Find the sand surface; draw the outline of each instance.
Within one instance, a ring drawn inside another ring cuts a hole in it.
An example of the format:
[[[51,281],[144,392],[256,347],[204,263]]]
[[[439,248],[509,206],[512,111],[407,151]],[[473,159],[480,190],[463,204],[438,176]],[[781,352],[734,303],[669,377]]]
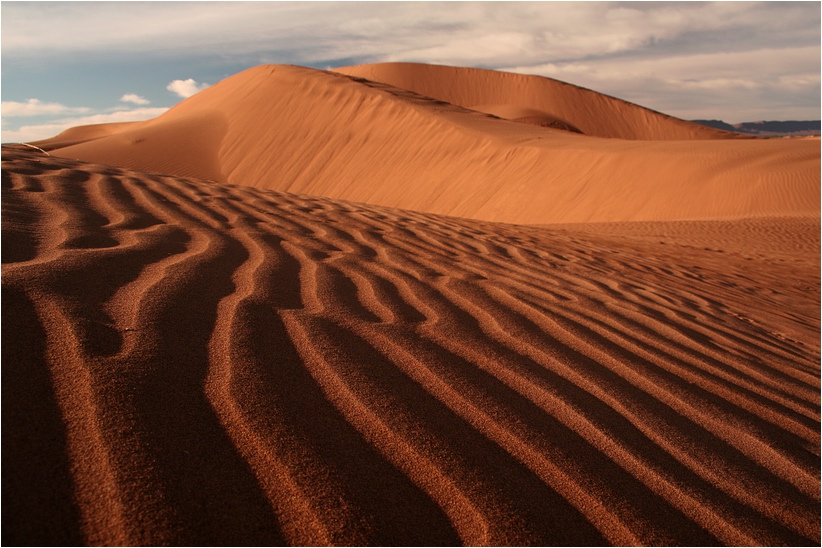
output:
[[[320,544],[441,545],[717,544],[814,545],[819,543],[819,220],[803,218],[711,222],[532,227],[490,223],[134,171],[52,157],[24,148],[3,150],[3,544]]]
[[[741,139],[550,79],[448,67],[390,64],[321,71],[288,66],[259,66],[216,84],[148,122],[79,127],[30,146],[2,147],[2,545],[820,545],[820,141]]]

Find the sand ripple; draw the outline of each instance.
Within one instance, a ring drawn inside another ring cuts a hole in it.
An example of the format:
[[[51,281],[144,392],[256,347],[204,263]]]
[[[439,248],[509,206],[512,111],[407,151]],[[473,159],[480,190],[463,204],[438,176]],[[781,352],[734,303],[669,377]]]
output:
[[[820,544],[819,220],[807,219],[539,228],[489,223],[85,164],[6,146],[3,153],[3,544],[268,544],[451,545]]]

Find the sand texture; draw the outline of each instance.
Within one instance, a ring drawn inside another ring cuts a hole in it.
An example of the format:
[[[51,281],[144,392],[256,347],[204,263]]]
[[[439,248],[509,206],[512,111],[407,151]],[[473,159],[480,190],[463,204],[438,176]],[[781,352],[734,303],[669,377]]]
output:
[[[820,343],[819,217],[799,214],[767,217],[753,204],[747,218],[540,226],[495,223],[345,201],[336,196],[310,196],[267,189],[271,164],[261,166],[257,188],[58,158],[24,147],[4,147],[2,185],[2,309],[3,544],[228,545],[328,544],[385,545],[818,545],[820,541]],[[191,138],[148,167],[224,169],[210,160],[240,158],[228,140],[199,167],[187,154],[216,144]],[[185,103],[166,117],[141,125],[147,148],[168,124],[186,128]],[[133,139],[131,128],[72,147],[105,156],[109,139]],[[759,165],[738,165],[739,173],[767,172],[781,148],[765,143]],[[788,168],[779,195],[806,183]],[[253,164],[234,161],[227,180],[253,173]],[[533,126],[535,130],[591,140],[573,132]],[[363,84],[336,76],[343,91]],[[715,143],[748,146],[761,142],[728,140]],[[804,147],[785,154],[804,162]],[[135,163],[154,159],[150,147]]]
[[[474,69],[391,63],[342,69],[347,74],[280,65],[265,65],[246,70],[200,92],[154,120],[126,125],[87,126],[35,144],[57,156],[154,172],[438,214],[500,222],[535,224],[555,223],[734,219],[820,215],[819,141],[732,138],[732,134],[686,122],[611,97],[546,78]]]

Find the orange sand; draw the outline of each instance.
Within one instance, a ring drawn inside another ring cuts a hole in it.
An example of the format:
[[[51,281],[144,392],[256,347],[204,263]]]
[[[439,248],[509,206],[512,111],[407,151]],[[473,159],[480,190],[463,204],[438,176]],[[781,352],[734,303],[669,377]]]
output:
[[[639,545],[818,545],[820,541],[820,280],[819,141],[732,139],[626,103],[551,80],[448,67],[381,65],[343,69],[355,76],[291,67],[258,67],[208,88],[152,122],[78,128],[37,144],[52,155],[21,146],[2,148],[2,309],[3,544],[125,545]],[[527,102],[542,87],[559,108]]]

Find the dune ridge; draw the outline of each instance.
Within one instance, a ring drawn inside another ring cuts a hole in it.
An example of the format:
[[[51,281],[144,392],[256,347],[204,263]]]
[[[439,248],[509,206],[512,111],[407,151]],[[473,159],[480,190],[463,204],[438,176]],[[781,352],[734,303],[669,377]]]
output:
[[[34,143],[55,155],[155,172],[480,220],[529,224],[598,222],[738,219],[750,217],[819,216],[819,142],[722,138],[727,134],[666,116],[604,95],[547,79],[500,72],[418,65],[392,64],[323,71],[283,65],[262,65],[230,77],[186,100],[154,120],[123,127],[113,134],[101,136],[94,127]],[[471,110],[471,106],[522,114],[522,124]],[[85,131],[95,138],[69,146],[64,145]]]
[[[736,139],[739,135],[672,117],[623,100],[552,78],[485,69],[458,67],[431,64],[398,62],[361,65],[332,69],[336,72],[387,84],[467,108],[489,113],[507,119],[522,118],[523,111],[534,110],[565,121],[589,136],[635,140]]]
[[[171,544],[614,545],[819,545],[820,343],[819,220],[808,216],[722,221],[533,226],[486,222],[75,161],[19,147],[4,147],[2,179],[3,269],[3,543]]]

